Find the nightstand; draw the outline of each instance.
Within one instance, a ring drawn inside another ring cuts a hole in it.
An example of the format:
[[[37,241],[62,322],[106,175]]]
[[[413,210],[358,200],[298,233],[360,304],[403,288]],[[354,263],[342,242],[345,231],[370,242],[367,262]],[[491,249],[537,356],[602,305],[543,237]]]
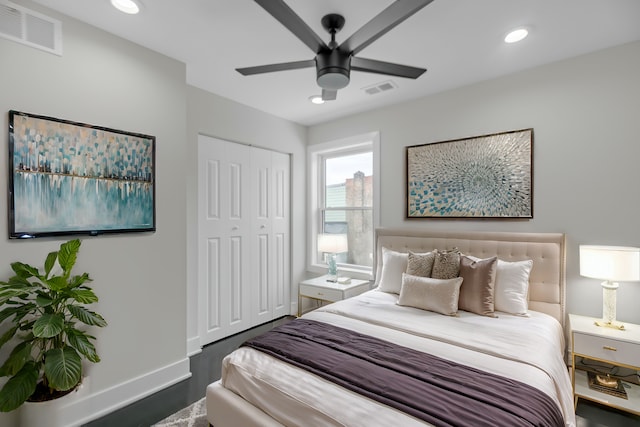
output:
[[[360,294],[370,289],[370,283],[368,280],[350,279],[350,283],[343,284],[327,281],[327,275],[305,280],[299,283],[298,304],[298,316],[302,315],[302,298],[308,298],[320,301],[329,302],[334,302],[346,299]]]
[[[576,406],[579,398],[587,399],[634,414],[640,415],[640,385],[626,381],[622,383],[627,395],[626,399],[595,390],[589,387],[587,370],[576,369],[576,359],[584,360],[583,367],[588,368],[589,363],[601,363],[629,369],[635,372],[635,380],[640,369],[640,325],[625,323],[625,330],[596,326],[594,322],[600,319],[570,314],[569,316],[571,340],[571,373],[574,395],[574,402]]]

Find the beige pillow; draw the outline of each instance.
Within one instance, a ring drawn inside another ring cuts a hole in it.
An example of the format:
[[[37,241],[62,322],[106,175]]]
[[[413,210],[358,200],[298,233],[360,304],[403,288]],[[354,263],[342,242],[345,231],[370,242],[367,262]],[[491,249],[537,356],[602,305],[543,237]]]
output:
[[[459,276],[460,260],[460,251],[456,248],[448,251],[436,250],[434,263],[431,275],[432,278],[443,279],[451,279]]]
[[[497,257],[494,257],[486,259],[474,260],[466,256],[461,256],[460,263],[460,275],[463,279],[463,284],[460,291],[459,304],[459,309],[486,316],[495,317],[494,310],[494,291],[497,263]]]
[[[435,250],[427,253],[414,253],[409,250],[408,257],[408,262],[407,269],[406,273],[412,275],[426,277],[431,277],[432,270],[435,259]]]
[[[376,283],[379,291],[398,294],[400,291],[402,283],[402,274],[406,271],[408,259],[408,254],[394,251],[384,247],[382,249],[382,261],[383,261],[381,273]]]
[[[457,314],[460,289],[463,279],[460,277],[445,280],[429,278],[405,274],[402,275],[402,285],[397,305],[408,306],[452,316]]]

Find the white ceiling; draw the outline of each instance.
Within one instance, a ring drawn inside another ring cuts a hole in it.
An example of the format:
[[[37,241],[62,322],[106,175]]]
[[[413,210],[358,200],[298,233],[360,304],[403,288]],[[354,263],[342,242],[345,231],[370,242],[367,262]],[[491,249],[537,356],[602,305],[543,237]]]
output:
[[[108,0],[34,0],[39,3],[187,64],[187,83],[266,112],[305,125],[312,125],[350,114],[401,102],[522,70],[543,64],[640,39],[640,0],[436,0],[363,50],[358,56],[426,68],[427,72],[416,80],[352,71],[349,87],[338,91],[337,100],[320,105],[311,104],[307,98],[321,92],[315,81],[315,68],[287,71],[245,77],[236,72],[235,68],[291,61],[313,59],[314,53],[253,0],[143,0],[143,11],[137,15],[127,15],[115,10]],[[326,13],[341,13],[346,19],[346,24],[337,37],[338,44],[393,2],[388,0],[286,0],[287,4],[324,40],[329,41],[329,36],[320,25],[320,20]],[[507,31],[518,26],[527,26],[530,36],[519,44],[507,45],[502,40]],[[397,85],[397,89],[373,95],[366,94],[362,89],[390,79]]]

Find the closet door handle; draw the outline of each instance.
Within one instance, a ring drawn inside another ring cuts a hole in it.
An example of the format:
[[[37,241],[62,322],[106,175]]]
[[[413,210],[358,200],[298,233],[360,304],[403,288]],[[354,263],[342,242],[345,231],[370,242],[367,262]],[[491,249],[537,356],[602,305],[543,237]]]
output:
[[[239,229],[239,227],[238,226],[234,226],[233,225],[232,230],[234,230],[234,231]]]

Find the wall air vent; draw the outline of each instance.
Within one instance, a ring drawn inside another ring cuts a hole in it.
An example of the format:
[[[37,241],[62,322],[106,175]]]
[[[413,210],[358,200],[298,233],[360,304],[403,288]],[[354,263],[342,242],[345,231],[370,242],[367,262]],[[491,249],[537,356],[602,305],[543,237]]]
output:
[[[1,37],[62,56],[62,27],[61,22],[50,17],[15,4],[5,0],[0,0],[0,37]]]
[[[372,95],[395,89],[398,87],[392,80],[388,80],[383,82],[382,82],[369,86],[363,88],[362,90],[366,92],[367,94]]]

